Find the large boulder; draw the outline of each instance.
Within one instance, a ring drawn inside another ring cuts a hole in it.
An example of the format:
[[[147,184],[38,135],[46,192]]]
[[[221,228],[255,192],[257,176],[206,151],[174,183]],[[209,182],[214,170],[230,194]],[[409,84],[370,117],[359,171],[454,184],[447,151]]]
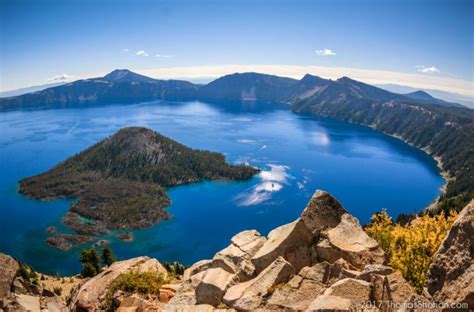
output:
[[[215,306],[219,305],[226,290],[231,286],[235,285],[238,281],[238,277],[234,274],[220,268],[213,268],[205,271],[202,277],[201,282],[197,285],[195,293],[196,297],[196,304],[209,304]]]
[[[275,260],[255,278],[246,282],[238,284],[229,288],[224,296],[223,301],[225,304],[238,310],[253,310],[258,308],[261,304],[264,298],[271,292],[273,287],[277,286],[278,284],[287,282],[290,276],[295,273],[294,267],[281,256]]]
[[[209,266],[214,266],[218,265],[219,261],[223,261],[222,265],[226,264],[232,266],[232,271],[238,275],[241,282],[249,280],[253,277],[255,270],[254,266],[250,260],[264,244],[267,238],[261,236],[260,233],[255,230],[247,230],[239,233],[232,237],[230,245],[216,254],[213,259],[214,263]]]
[[[317,253],[320,260],[324,260],[332,263],[338,259],[342,258],[358,269],[363,269],[368,264],[383,264],[385,261],[385,255],[383,251],[379,246],[376,241],[366,234],[361,227],[358,220],[351,215],[346,213],[341,218],[341,222],[335,227],[326,231],[321,233],[322,238],[317,245]]]
[[[41,310],[40,301],[40,297],[31,295],[21,294],[17,295],[15,294],[8,304],[3,308],[5,312],[40,312]]]
[[[446,303],[467,303],[470,309],[474,309],[474,199],[463,209],[436,253],[429,269],[426,284],[426,289],[435,301]]]
[[[104,303],[107,294],[108,288],[115,279],[120,275],[127,272],[132,271],[144,272],[151,271],[162,273],[163,275],[167,275],[166,269],[155,259],[147,257],[138,257],[127,260],[115,262],[99,274],[83,283],[71,296],[70,301],[70,306],[72,310],[87,311],[95,311],[100,310]]]
[[[267,239],[263,245],[252,258],[251,261],[255,268],[257,274],[267,267],[280,256],[285,259],[298,271],[305,266],[310,266],[314,255],[313,248],[311,247],[312,235],[301,219],[297,219],[296,221],[279,227],[271,231],[268,235]]]
[[[370,301],[372,292],[372,284],[368,282],[351,278],[344,278],[331,285],[324,293],[324,295],[329,296],[333,296],[342,298],[347,299],[351,301],[353,307],[358,308],[363,308],[366,303]]]
[[[2,253],[0,253],[0,301],[9,296],[12,284],[19,269],[19,265],[17,261],[10,256]]]
[[[317,235],[321,230],[335,227],[340,223],[342,215],[346,214],[347,212],[337,200],[325,191],[317,190],[304,210],[301,215],[300,218],[308,229],[313,235]]]

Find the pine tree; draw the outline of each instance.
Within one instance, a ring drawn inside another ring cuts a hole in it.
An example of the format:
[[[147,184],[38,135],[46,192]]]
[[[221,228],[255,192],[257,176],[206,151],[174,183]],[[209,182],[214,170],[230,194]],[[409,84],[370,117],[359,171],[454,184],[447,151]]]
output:
[[[109,266],[113,263],[115,262],[115,257],[112,250],[109,246],[105,246],[102,251],[102,261],[105,266]]]
[[[95,250],[96,249],[90,248],[92,249],[86,249],[81,252],[80,256],[80,260],[82,264],[82,272],[81,274],[85,277],[89,277],[93,276],[97,274],[101,271],[100,264],[100,260],[99,256]]]

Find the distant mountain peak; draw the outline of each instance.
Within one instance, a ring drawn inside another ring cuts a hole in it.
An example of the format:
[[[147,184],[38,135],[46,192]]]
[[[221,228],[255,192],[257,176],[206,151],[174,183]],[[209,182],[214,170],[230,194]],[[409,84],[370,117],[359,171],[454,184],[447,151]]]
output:
[[[411,98],[418,99],[422,99],[431,100],[435,98],[428,93],[424,91],[420,90],[413,92],[407,94],[405,95]]]
[[[116,69],[103,77],[103,79],[108,80],[106,81],[127,82],[134,82],[132,81],[141,82],[151,82],[155,81],[155,79],[142,75],[138,74],[127,69]]]

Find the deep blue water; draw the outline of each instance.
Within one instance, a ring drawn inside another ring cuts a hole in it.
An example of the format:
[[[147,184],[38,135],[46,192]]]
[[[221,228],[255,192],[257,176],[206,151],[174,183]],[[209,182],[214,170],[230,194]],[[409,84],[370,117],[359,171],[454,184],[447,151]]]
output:
[[[265,234],[276,226],[290,222],[298,216],[315,190],[320,189],[329,191],[353,214],[365,224],[374,212],[386,208],[392,216],[419,211],[435,199],[443,182],[435,163],[430,157],[398,140],[367,128],[329,119],[297,115],[284,108],[263,104],[230,105],[218,106],[198,102],[180,103],[157,102],[132,105],[114,105],[91,108],[1,112],[0,120],[0,251],[13,255],[44,272],[66,274],[77,273],[80,269],[78,255],[82,247],[63,252],[47,246],[43,241],[47,238],[46,227],[53,225],[61,232],[68,231],[59,222],[71,201],[64,200],[49,202],[29,200],[18,194],[18,180],[24,177],[41,173],[57,163],[108,136],[123,127],[137,125],[151,128],[190,147],[224,152],[229,162],[246,162],[265,169],[261,174],[246,182],[205,182],[168,189],[173,204],[168,208],[174,219],[145,230],[135,231],[135,242],[125,243],[110,236],[111,245],[119,259],[142,255],[149,255],[165,261],[178,261],[187,264],[209,257],[228,244],[231,237],[238,232],[247,229],[256,229]]]

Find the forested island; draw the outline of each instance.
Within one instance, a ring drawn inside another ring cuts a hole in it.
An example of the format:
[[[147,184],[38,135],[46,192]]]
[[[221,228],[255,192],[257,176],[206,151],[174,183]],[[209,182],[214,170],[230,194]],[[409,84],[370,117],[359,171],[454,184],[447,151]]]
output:
[[[167,187],[207,180],[244,180],[250,178],[260,170],[244,165],[232,165],[227,163],[223,154],[200,150],[194,150],[146,128],[131,127],[122,129],[111,136],[61,163],[47,172],[20,180],[20,193],[30,198],[48,200],[63,198],[73,198],[78,199],[70,206],[70,211],[63,219],[63,223],[78,234],[85,235],[97,235],[107,233],[107,229],[143,229],[170,217],[165,208],[171,203],[166,192]],[[82,222],[80,217],[86,217],[91,222]]]

